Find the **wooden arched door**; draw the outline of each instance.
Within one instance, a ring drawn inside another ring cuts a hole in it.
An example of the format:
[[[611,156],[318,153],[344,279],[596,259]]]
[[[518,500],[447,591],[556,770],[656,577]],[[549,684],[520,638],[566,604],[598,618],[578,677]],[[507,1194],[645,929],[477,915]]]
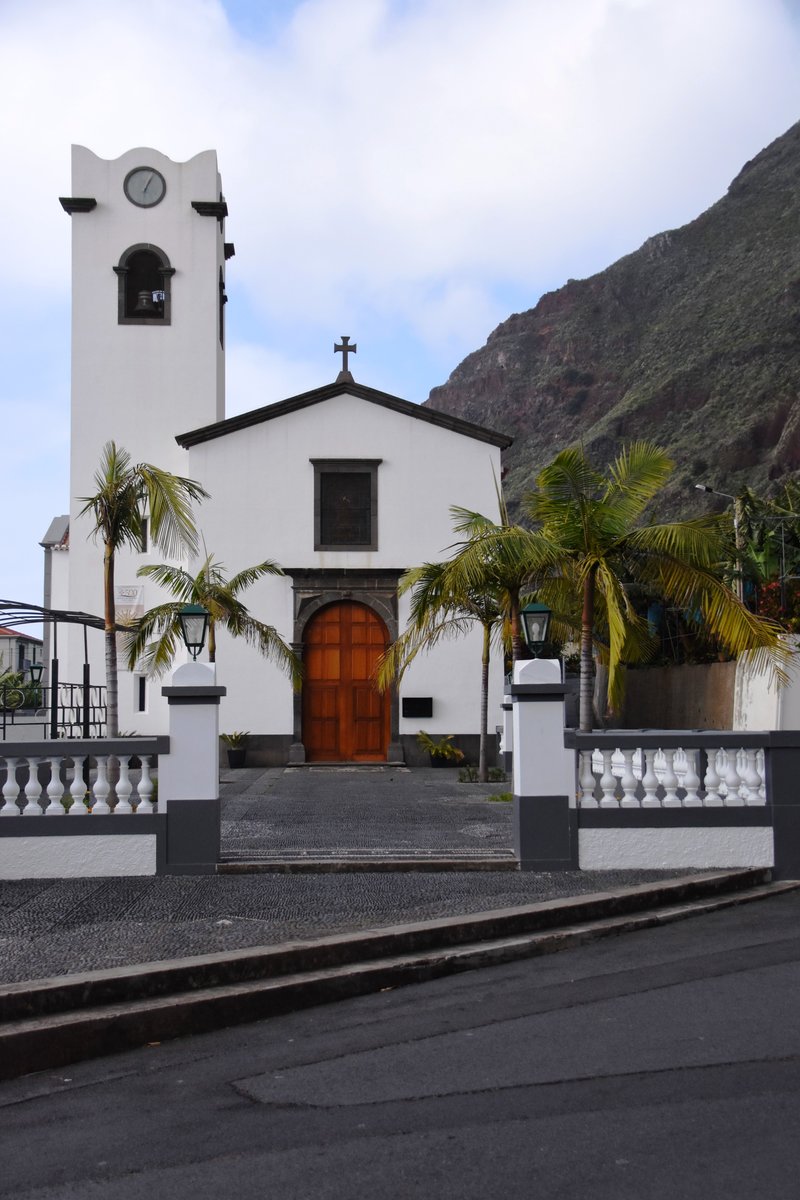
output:
[[[386,761],[390,731],[390,701],[388,693],[380,694],[371,680],[375,664],[388,645],[388,632],[381,618],[365,605],[347,600],[324,607],[310,621],[304,633],[303,738],[307,761]]]

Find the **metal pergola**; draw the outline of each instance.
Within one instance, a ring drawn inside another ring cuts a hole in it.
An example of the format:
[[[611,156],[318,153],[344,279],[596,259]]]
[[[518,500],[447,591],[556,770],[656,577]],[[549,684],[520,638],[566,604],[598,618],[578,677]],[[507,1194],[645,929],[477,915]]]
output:
[[[52,624],[53,638],[52,655],[49,670],[48,685],[50,689],[50,736],[55,739],[58,735],[58,709],[59,675],[57,633],[59,624],[83,626],[84,652],[83,675],[83,736],[88,737],[90,724],[89,701],[91,684],[88,651],[88,628],[104,630],[105,624],[101,617],[79,611],[55,609],[18,601],[0,599],[0,625],[17,626],[36,624]],[[117,624],[116,631],[123,631],[124,627]]]

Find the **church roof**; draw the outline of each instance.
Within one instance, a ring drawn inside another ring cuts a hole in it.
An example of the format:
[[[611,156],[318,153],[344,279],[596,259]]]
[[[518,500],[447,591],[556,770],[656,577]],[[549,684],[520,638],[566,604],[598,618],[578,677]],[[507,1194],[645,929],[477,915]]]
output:
[[[68,544],[69,524],[69,515],[63,515],[54,518],[40,543],[43,547],[49,547],[66,548]]]
[[[183,447],[187,448],[296,411],[341,395],[351,395],[410,417],[433,424],[504,449],[511,445],[513,439],[509,436],[436,410],[418,405],[375,389],[349,381],[338,381],[308,392],[178,435],[175,440]]]

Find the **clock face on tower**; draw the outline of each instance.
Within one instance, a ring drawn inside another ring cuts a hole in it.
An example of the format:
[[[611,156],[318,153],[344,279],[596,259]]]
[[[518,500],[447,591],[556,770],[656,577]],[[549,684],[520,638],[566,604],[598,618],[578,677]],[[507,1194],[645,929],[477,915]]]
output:
[[[146,166],[135,168],[129,172],[124,181],[124,193],[131,203],[141,207],[151,207],[158,204],[163,198],[166,192],[166,183],[161,173],[154,169]]]

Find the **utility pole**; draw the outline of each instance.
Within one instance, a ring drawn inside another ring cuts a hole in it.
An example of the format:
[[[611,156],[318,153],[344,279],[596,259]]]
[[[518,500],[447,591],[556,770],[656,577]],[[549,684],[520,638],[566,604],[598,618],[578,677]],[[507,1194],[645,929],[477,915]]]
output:
[[[706,484],[697,483],[695,486],[696,490],[726,498],[733,502],[733,514],[734,536],[736,554],[735,567],[735,585],[734,590],[740,602],[744,603],[743,559],[744,541],[742,526],[743,508],[741,497],[734,496],[717,490]]]

